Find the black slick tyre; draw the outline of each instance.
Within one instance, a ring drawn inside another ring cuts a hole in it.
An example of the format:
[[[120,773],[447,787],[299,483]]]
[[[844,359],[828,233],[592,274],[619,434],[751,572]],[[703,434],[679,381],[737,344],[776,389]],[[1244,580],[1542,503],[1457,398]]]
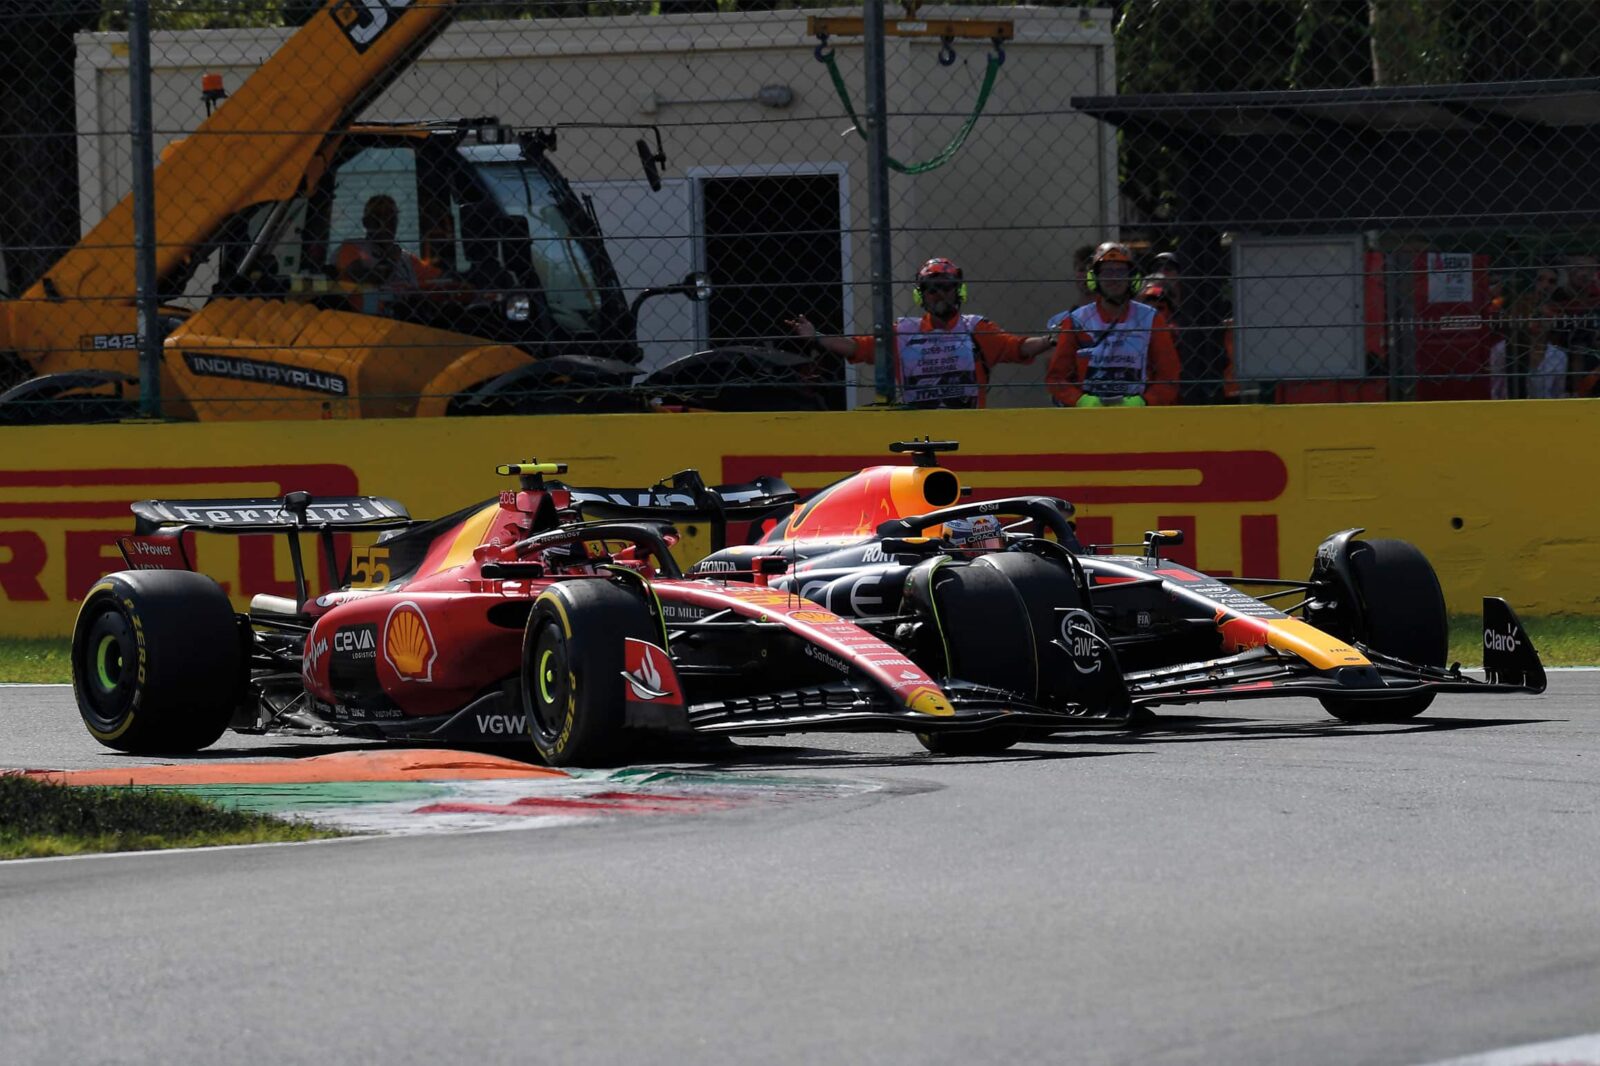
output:
[[[1010,579],[995,568],[976,565],[946,565],[935,574],[932,592],[952,677],[1019,693],[1032,700],[1038,692],[1038,665],[1033,631],[1027,607]],[[930,753],[963,755],[995,753],[1006,750],[1023,738],[1022,730],[1001,726],[975,730],[917,733],[918,740]]]
[[[1409,542],[1393,539],[1374,539],[1352,543],[1350,560],[1360,604],[1364,643],[1376,651],[1421,665],[1444,667],[1448,651],[1448,621],[1443,594],[1435,572],[1423,553]],[[1391,722],[1413,718],[1425,711],[1435,698],[1432,692],[1377,700],[1321,697],[1322,704],[1331,716],[1350,722]],[[1349,639],[1352,634],[1335,634]]]
[[[237,619],[226,594],[211,577],[186,571],[123,571],[99,580],[84,599],[74,629],[71,657],[74,693],[84,724],[99,743],[116,750],[142,754],[185,754],[207,748],[223,734],[245,692],[247,666]]]
[[[602,578],[582,578],[554,584],[537,598],[525,628],[522,661],[522,703],[530,736],[540,757],[551,766],[603,766],[619,753],[623,742],[625,639],[629,637],[660,643],[648,609],[635,593]]]

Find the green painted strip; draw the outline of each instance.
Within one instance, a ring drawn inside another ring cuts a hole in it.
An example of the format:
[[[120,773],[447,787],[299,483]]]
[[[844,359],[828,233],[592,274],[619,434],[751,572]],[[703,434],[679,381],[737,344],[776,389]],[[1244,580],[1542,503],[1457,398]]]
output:
[[[309,808],[399,802],[427,802],[451,794],[450,785],[442,783],[405,781],[359,782],[229,784],[160,786],[161,790],[189,793],[232,809],[262,813],[282,813]]]

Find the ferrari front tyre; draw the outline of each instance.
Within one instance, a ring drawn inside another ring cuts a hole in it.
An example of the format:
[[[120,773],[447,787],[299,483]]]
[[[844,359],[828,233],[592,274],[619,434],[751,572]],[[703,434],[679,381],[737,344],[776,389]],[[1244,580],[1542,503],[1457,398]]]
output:
[[[632,592],[602,578],[581,578],[554,584],[538,597],[525,628],[522,662],[522,704],[531,739],[540,757],[551,766],[604,765],[621,747],[624,710],[625,639],[629,637],[655,642],[661,640],[645,604]]]
[[[1420,550],[1408,542],[1392,539],[1375,539],[1351,543],[1350,560],[1360,602],[1365,643],[1378,652],[1420,665],[1444,667],[1448,651],[1448,621],[1444,597],[1434,569]],[[1435,698],[1433,692],[1378,699],[1322,697],[1322,705],[1333,717],[1352,722],[1384,722],[1411,719],[1426,710]],[[1349,640],[1350,634],[1335,634]]]
[[[208,747],[224,733],[244,692],[247,666],[237,619],[226,593],[208,576],[186,571],[124,571],[105,577],[92,588],[82,604],[74,629],[71,653],[73,687],[80,714],[91,735],[109,748],[139,754],[189,753]]]

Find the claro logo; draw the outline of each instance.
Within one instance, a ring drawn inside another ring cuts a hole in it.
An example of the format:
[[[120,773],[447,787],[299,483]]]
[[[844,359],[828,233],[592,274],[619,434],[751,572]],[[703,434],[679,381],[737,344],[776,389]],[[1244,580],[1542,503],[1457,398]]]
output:
[[[102,575],[126,568],[115,542],[133,531],[134,519],[129,509],[134,500],[153,498],[277,497],[301,489],[322,497],[359,495],[359,480],[352,468],[337,464],[276,464],[238,467],[191,466],[72,469],[0,470],[0,599],[15,604],[60,604],[60,619],[70,626],[72,608]],[[197,569],[217,579],[239,601],[259,593],[293,597],[295,591],[287,563],[278,558],[282,537],[189,535],[184,540]],[[317,566],[315,582],[326,584],[325,564],[321,552],[307,552],[307,567]],[[348,552],[348,536],[339,536],[338,552]]]
[[[1077,535],[1086,544],[1138,541],[1146,528],[1183,528],[1187,534],[1185,545],[1164,551],[1164,556],[1187,566],[1201,566],[1207,546],[1236,535],[1242,572],[1256,577],[1280,574],[1278,501],[1288,486],[1288,469],[1282,457],[1268,450],[1212,450],[1094,454],[1068,453],[953,454],[940,457],[941,463],[960,475],[974,475],[976,499],[1032,494],[1060,497],[1078,505]],[[725,457],[722,470],[723,481],[746,482],[760,475],[782,476],[802,490],[818,488],[838,477],[838,471],[891,464],[892,458],[881,453],[846,455],[754,455]],[[1112,514],[1122,505],[1137,506],[1146,514],[1153,505],[1161,508],[1151,524],[1133,528]],[[1197,521],[1194,507],[1226,504],[1239,515],[1218,530],[1218,518]],[[1209,573],[1228,577],[1233,571],[1215,566],[1202,566]]]
[[[1502,652],[1515,652],[1520,646],[1516,628],[1508,624],[1503,632],[1488,629],[1484,630],[1484,648],[1491,651]]]

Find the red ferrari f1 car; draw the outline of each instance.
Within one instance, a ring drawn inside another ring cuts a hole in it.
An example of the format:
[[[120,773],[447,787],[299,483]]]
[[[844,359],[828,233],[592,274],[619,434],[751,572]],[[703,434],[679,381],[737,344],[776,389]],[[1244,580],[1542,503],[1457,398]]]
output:
[[[435,521],[417,522],[388,498],[162,501],[135,503],[136,532],[119,543],[129,568],[100,580],[83,601],[71,649],[75,692],[84,723],[102,744],[131,752],[197,751],[232,729],[477,743],[531,738],[538,755],[557,766],[612,761],[628,736],[901,729],[940,752],[1000,750],[1031,732],[1059,732],[1092,720],[1124,722],[1150,704],[1298,693],[1319,696],[1336,716],[1360,720],[1416,715],[1438,691],[1542,691],[1544,674],[1527,636],[1503,600],[1485,600],[1485,682],[1444,666],[1444,608],[1430,567],[1410,546],[1337,535],[1322,546],[1310,581],[1281,584],[1303,593],[1304,621],[1158,556],[1163,535],[1152,535],[1141,557],[1086,556],[1074,540],[1069,503],[1039,496],[964,503],[956,475],[933,464],[936,443],[897,446],[917,454],[917,465],[869,468],[803,503],[778,479],[711,488],[691,471],[645,490],[577,489],[545,480],[566,467],[533,461],[500,467],[519,487]],[[238,616],[222,588],[189,565],[186,532],[286,535],[295,571],[296,597],[259,596]],[[728,522],[784,515],[759,544],[720,548],[685,576],[673,558],[674,520],[708,519],[720,540]],[[338,589],[309,595],[301,536],[314,535]],[[374,531],[377,543],[340,559],[341,535]]]

